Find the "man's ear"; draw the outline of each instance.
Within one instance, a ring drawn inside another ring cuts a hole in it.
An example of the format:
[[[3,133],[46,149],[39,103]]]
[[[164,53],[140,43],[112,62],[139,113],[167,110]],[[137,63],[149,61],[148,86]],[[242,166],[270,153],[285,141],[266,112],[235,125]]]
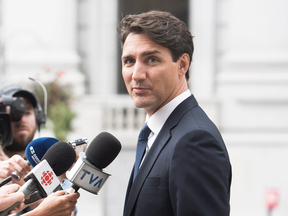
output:
[[[183,53],[181,57],[180,57],[178,61],[179,61],[179,76],[183,76],[184,75],[185,77],[185,73],[188,71],[189,67],[190,58],[188,54],[187,53]]]

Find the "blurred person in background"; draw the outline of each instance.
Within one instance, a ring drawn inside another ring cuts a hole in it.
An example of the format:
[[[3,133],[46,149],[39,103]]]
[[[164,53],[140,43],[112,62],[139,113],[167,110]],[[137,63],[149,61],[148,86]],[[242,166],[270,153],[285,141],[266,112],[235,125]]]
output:
[[[7,86],[0,90],[0,97],[3,95],[9,95],[15,97],[22,97],[26,103],[26,109],[23,115],[19,121],[12,121],[12,131],[13,143],[0,150],[0,178],[6,178],[11,176],[12,172],[17,171],[21,180],[19,181],[13,178],[13,182],[22,185],[25,183],[22,179],[31,171],[31,167],[26,162],[25,150],[27,146],[34,138],[37,128],[40,132],[40,127],[45,121],[42,111],[42,108],[35,94],[29,91],[20,85],[16,84],[12,84]],[[63,190],[50,195],[46,198],[35,202],[26,207],[16,215],[29,215],[58,215],[58,212],[63,212],[59,215],[76,215],[77,211],[75,208],[76,202],[80,195],[76,192],[74,195],[62,196],[65,192]],[[66,213],[70,211],[70,214]]]
[[[37,124],[36,115],[39,104],[38,100],[34,94],[26,89],[20,85],[16,84],[12,84],[5,87],[0,90],[0,96],[6,95],[13,97],[21,97],[25,100],[26,104],[26,108],[24,113],[19,121],[12,121],[12,133],[13,143],[0,149],[0,178],[6,178],[11,176],[12,172],[17,171],[20,178],[20,181],[13,178],[13,182],[22,185],[24,184],[23,177],[27,175],[31,171],[31,167],[26,162],[25,150],[27,146],[33,139],[37,129]],[[18,214],[20,215],[31,210],[31,209],[38,205],[36,203],[24,209]]]

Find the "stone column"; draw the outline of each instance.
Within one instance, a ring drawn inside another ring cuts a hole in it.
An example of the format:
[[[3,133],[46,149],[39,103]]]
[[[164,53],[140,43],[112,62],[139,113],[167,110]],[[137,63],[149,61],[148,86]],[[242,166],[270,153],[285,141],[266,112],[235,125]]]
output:
[[[19,0],[2,0],[3,38],[5,65],[4,77],[6,84],[25,81],[29,82],[28,77],[30,76],[44,82],[48,82],[57,78],[60,82],[73,85],[74,95],[82,95],[84,92],[84,77],[78,68],[80,60],[76,50],[76,0],[40,0],[42,1],[32,0],[23,1]]]

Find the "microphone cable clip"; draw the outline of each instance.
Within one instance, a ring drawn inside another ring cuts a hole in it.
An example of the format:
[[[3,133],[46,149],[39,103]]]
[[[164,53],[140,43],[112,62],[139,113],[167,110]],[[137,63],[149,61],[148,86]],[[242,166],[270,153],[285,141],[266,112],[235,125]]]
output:
[[[88,139],[85,137],[86,138],[82,138],[67,142],[74,148],[74,151],[76,147],[82,145],[87,144],[88,143]]]

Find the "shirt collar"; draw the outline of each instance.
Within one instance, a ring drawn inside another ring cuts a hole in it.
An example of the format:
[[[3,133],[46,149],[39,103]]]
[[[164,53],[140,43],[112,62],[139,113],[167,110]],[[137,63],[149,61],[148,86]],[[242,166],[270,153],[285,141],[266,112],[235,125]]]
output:
[[[189,89],[184,92],[176,97],[160,109],[156,112],[149,118],[148,114],[147,116],[146,114],[146,121],[151,131],[157,136],[165,122],[176,107],[183,101],[190,96],[191,96],[191,92]]]

